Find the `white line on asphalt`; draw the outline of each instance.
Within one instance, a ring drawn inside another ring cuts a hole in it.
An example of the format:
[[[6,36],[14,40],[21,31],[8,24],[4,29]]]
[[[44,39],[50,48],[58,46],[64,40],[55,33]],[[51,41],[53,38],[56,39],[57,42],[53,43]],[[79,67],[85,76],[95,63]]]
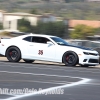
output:
[[[1,72],[6,73],[10,73],[14,74],[12,73],[17,74],[26,75],[30,75],[41,76],[46,76],[57,77],[61,77],[59,78],[65,77],[63,78],[67,77],[66,78],[72,77],[70,78],[76,78],[83,79],[80,77],[74,77],[68,76],[56,75],[44,74],[31,73],[26,73],[20,72],[16,72],[4,71],[0,71]]]
[[[20,68],[33,69],[47,69],[60,71],[67,71],[67,70],[63,69],[59,68],[61,69],[48,68],[44,68],[36,67],[31,67],[21,66],[17,66],[7,65],[8,68],[8,66],[14,68]],[[5,68],[7,66],[3,65],[1,66],[0,67],[4,66]],[[69,70],[68,71],[72,71],[73,70]],[[73,71],[77,71],[79,70],[75,70]]]
[[[47,68],[52,68],[50,69],[55,68],[57,68],[65,70],[66,68],[69,69],[79,69],[79,70],[84,68],[82,68],[78,67],[80,68],[74,67],[65,67],[61,68],[61,66],[65,66],[63,65],[57,64],[59,66],[55,66],[57,65],[55,64],[49,65],[51,64],[46,64],[44,63],[44,65],[43,64],[43,63],[36,64],[35,64],[36,63],[30,64],[26,63],[28,64],[24,63],[26,64],[22,63],[17,63],[5,62],[0,62],[1,63],[6,64],[12,66],[10,65],[15,65],[16,64],[21,66],[24,65],[26,66],[27,65],[33,66],[34,68],[34,64],[40,66],[42,66],[43,68],[45,64],[46,65]],[[88,70],[99,70],[97,69],[91,69],[87,68],[89,69],[85,68],[83,69]],[[51,65],[55,65],[53,66]],[[91,68],[93,68],[92,66]],[[40,64],[41,64],[42,65],[40,65]],[[47,65],[48,65],[49,66],[47,66]]]
[[[51,91],[57,89],[61,88],[65,88],[77,85],[80,85],[85,83],[89,81],[90,81],[90,79],[78,77],[65,76],[55,75],[39,74],[33,73],[28,73],[16,72],[2,71],[0,71],[0,72],[7,73],[12,73],[19,74],[32,75],[38,75],[49,76],[62,77],[68,77],[75,78],[79,78],[82,80],[80,81],[69,84],[67,84],[60,86],[53,87],[45,89],[40,91],[27,94],[23,95],[15,96],[17,97],[11,97],[4,100],[13,100],[25,97],[32,96],[43,93]]]
[[[33,83],[31,82],[36,83],[42,83],[55,84],[62,84],[62,85],[67,83],[68,84],[73,82],[63,82],[65,83],[61,82],[53,81],[55,82],[50,82],[38,81],[33,80],[35,81],[23,81],[19,80],[19,82],[26,82]],[[13,79],[12,82],[14,81]],[[18,82],[17,80],[16,82]],[[0,81],[1,81],[1,80],[0,79]],[[9,81],[8,80],[8,82],[9,82]]]
[[[73,71],[82,72],[95,73],[100,73],[100,71],[98,72],[91,71],[87,70],[86,69],[82,71],[80,70],[75,69],[73,70],[74,69],[67,70],[67,67],[65,71],[65,69],[60,69],[62,68],[58,69],[50,68],[46,68],[34,67],[29,67],[21,66],[17,66],[7,65],[7,67],[10,66],[8,67],[18,68],[22,68],[20,67],[25,68],[30,69],[28,68],[32,69],[30,68],[35,69],[33,68],[38,69],[45,69],[56,70],[60,71],[58,70],[71,72]],[[6,65],[1,65],[4,66]],[[0,67],[1,67],[1,66],[0,65]]]
[[[27,94],[18,96],[16,97],[11,97],[4,100],[14,100],[27,97],[32,96],[34,96],[40,94],[46,93],[51,91],[57,89],[65,88],[73,86],[80,85],[89,81],[90,81],[90,79],[82,78],[83,80],[70,84],[67,84],[60,86],[53,87],[45,89],[40,91]]]
[[[86,84],[93,85],[100,86],[100,83],[83,83]]]
[[[48,68],[49,67],[45,68],[36,67],[32,66],[34,67],[28,67],[20,65],[22,66],[16,66],[8,65],[7,64],[7,68],[9,66],[9,67],[18,68],[24,68],[33,69],[37,68],[35,69],[45,69],[56,70],[60,70],[65,71],[65,69],[61,69],[60,67],[60,69]],[[0,66],[1,68],[3,66],[6,67],[5,65],[4,65]]]
[[[51,81],[44,80],[40,80],[42,81],[38,80],[36,81],[35,79],[34,81],[28,80],[0,80],[0,82],[24,82],[35,83],[33,82],[38,83],[42,83],[55,84],[67,84],[65,83],[69,84],[74,82],[63,81],[59,81],[49,80]],[[46,81],[46,82],[45,83],[45,81]]]

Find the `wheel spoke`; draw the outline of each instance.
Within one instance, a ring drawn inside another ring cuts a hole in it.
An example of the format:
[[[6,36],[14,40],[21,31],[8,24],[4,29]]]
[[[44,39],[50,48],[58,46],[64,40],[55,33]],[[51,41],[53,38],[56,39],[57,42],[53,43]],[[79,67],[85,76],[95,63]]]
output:
[[[17,54],[18,54],[16,50],[11,50],[9,54],[10,54],[11,59],[14,60],[17,58]]]
[[[72,55],[68,55],[66,58],[67,63],[71,64],[75,61],[75,57]]]

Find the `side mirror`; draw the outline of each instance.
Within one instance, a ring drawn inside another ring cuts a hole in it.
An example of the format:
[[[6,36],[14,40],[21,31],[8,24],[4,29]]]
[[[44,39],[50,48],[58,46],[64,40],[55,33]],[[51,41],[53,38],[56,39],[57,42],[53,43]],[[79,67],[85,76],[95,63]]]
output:
[[[50,41],[47,41],[47,44],[52,45],[54,44]]]

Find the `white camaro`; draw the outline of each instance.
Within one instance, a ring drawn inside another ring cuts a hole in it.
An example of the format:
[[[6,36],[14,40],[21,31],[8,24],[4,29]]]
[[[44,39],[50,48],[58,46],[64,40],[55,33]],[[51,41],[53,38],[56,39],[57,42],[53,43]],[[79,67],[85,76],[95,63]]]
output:
[[[41,60],[54,62],[58,62],[63,63],[68,66],[74,66],[78,64],[83,66],[98,65],[99,63],[99,55],[97,51],[92,50],[88,48],[80,47],[71,45],[67,43],[67,42],[60,38],[55,36],[46,35],[28,34],[29,35],[25,35],[16,37],[9,39],[1,39],[0,48],[0,54],[6,56],[9,61],[12,62],[17,62],[21,60],[22,58],[25,62],[30,63],[31,63],[35,60]]]

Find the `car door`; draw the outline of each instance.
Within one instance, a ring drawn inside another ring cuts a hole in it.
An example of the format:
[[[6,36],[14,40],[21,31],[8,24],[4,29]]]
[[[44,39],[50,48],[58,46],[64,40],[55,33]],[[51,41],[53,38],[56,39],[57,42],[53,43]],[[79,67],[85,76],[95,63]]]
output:
[[[54,44],[50,45],[51,44],[47,44],[47,41],[50,41],[48,38],[42,37],[33,36],[32,38],[32,42],[30,42],[28,52],[29,50],[29,54],[32,60],[33,59],[43,60],[50,61],[55,61],[55,54],[56,48]]]

